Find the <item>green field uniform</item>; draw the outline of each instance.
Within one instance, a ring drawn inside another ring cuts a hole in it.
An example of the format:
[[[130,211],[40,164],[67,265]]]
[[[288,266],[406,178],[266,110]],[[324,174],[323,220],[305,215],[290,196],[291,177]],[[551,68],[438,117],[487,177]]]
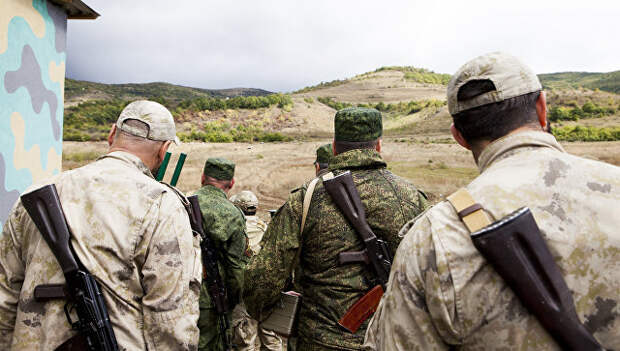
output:
[[[364,248],[362,241],[335,206],[319,181],[313,195],[304,230],[300,233],[303,200],[307,188],[307,184],[293,191],[284,205],[280,208],[270,224],[263,238],[263,247],[259,254],[253,258],[245,277],[244,300],[250,314],[259,320],[267,316],[269,308],[277,301],[292,271],[301,266],[303,272],[300,279],[303,296],[299,319],[299,350],[324,349],[357,350],[362,346],[367,321],[354,335],[345,330],[336,323],[353,304],[372,287],[369,283],[373,272],[362,264],[337,265],[337,254],[346,251],[358,251]],[[423,211],[428,206],[424,197],[413,185],[389,172],[379,153],[373,149],[356,149],[335,156],[330,162],[329,168],[335,175],[350,169],[366,210],[369,224],[378,237],[387,241],[390,249],[394,253],[400,241],[398,231],[408,221]]]
[[[248,259],[246,254],[247,238],[245,228],[245,221],[243,213],[228,200],[224,191],[212,185],[205,185],[196,192],[198,197],[203,218],[203,225],[205,232],[214,242],[218,251],[218,260],[221,277],[226,284],[229,310],[231,311],[240,300],[244,279],[243,272]],[[198,323],[200,334],[199,350],[224,350],[218,322],[218,317],[215,312],[213,304],[203,281],[200,297],[200,317]],[[228,316],[230,323],[230,312]]]

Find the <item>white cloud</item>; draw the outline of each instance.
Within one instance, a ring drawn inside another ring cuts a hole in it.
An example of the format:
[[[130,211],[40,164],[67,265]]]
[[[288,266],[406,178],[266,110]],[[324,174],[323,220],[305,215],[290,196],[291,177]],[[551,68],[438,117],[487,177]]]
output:
[[[413,65],[451,74],[468,59],[487,52],[502,50],[518,56],[539,73],[573,70],[588,71],[608,71],[620,69],[620,47],[617,43],[620,31],[620,1],[552,1],[528,0],[515,2],[495,1],[365,1],[321,0],[300,2],[279,0],[255,1],[194,1],[134,0],[130,1],[86,0],[88,4],[103,15],[95,21],[70,21],[68,37],[68,77],[105,82],[138,82],[161,81],[207,88],[254,87],[277,91],[289,91],[320,82],[347,77],[386,65]]]

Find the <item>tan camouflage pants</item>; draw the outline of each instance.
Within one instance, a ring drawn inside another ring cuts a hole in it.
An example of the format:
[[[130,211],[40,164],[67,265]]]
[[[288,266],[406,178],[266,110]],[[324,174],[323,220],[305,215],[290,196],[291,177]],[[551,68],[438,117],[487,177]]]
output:
[[[284,336],[279,335],[272,331],[261,328],[256,320],[251,318],[242,305],[237,305],[233,311],[232,319],[233,333],[233,343],[235,346],[235,350],[244,351],[257,351],[261,350],[278,351],[287,351],[287,340]]]

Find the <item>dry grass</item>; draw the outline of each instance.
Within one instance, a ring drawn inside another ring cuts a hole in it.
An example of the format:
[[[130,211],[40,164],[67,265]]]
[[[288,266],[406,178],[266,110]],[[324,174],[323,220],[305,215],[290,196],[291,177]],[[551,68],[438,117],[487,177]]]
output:
[[[169,181],[180,152],[186,152],[188,156],[178,184],[180,189],[189,194],[199,188],[201,171],[205,160],[209,157],[227,157],[236,163],[236,185],[230,194],[247,189],[256,193],[260,201],[260,216],[267,217],[267,210],[277,208],[285,201],[290,191],[314,177],[313,163],[316,148],[330,140],[328,138],[313,142],[263,143],[256,144],[238,143],[219,144],[197,143],[185,143],[172,149],[173,156],[168,167],[168,171],[164,180]],[[384,142],[383,156],[393,172],[409,180],[428,194],[432,202],[436,202],[466,184],[477,175],[478,170],[469,152],[454,143],[425,142],[426,138],[416,142],[400,142],[404,139],[389,138]],[[63,169],[69,169],[81,166],[91,161],[107,151],[107,144],[102,142],[64,142]],[[595,143],[563,143],[568,152],[581,156],[599,160],[620,166],[620,142],[597,142]]]

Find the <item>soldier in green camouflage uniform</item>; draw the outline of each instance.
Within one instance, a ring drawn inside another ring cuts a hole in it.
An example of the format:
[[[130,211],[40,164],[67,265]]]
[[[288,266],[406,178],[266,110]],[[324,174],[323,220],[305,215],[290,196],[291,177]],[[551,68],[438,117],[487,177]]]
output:
[[[330,160],[333,156],[332,144],[328,143],[321,146],[316,150],[316,159],[314,163],[316,171],[316,176],[318,177],[323,175],[329,172],[328,166],[330,162]]]
[[[524,206],[529,207],[574,299],[579,318],[605,349],[620,349],[620,215],[620,168],[567,154],[547,129],[545,96],[537,76],[514,57],[499,52],[479,57],[465,64],[453,77],[448,86],[448,106],[454,120],[452,131],[457,142],[472,151],[481,174],[465,188],[491,217],[497,220]],[[443,201],[404,228],[406,235],[398,249],[386,292],[368,330],[366,344],[370,349],[387,350],[560,350],[556,343],[473,245],[469,232],[450,202]]]
[[[201,182],[203,186],[196,192],[203,217],[203,227],[206,234],[213,240],[217,249],[220,274],[226,286],[229,312],[227,318],[231,323],[231,312],[236,304],[240,301],[244,281],[243,272],[249,257],[247,246],[248,240],[245,229],[245,221],[243,213],[228,200],[227,194],[234,184],[234,162],[221,158],[209,158],[205,163]],[[224,336],[222,332],[209,294],[203,280],[200,298],[200,317],[198,323],[200,334],[199,350],[224,350]],[[231,330],[225,331],[230,341]]]
[[[110,152],[84,167],[64,172],[46,181],[55,184],[71,234],[71,242],[76,255],[99,284],[120,350],[196,350],[198,342],[198,301],[202,271],[199,237],[192,235],[188,214],[183,204],[187,200],[179,191],[153,179],[171,141],[178,142],[172,114],[162,105],[148,101],[135,101],[125,107],[109,135]],[[69,324],[63,310],[64,298],[40,303],[33,298],[35,286],[42,284],[61,284],[65,282],[61,267],[19,200],[5,223],[0,240],[0,350],[54,350],[77,333]],[[34,190],[44,184],[39,184],[29,189]]]
[[[251,315],[260,320],[264,319],[278,298],[293,270],[298,266],[302,267],[300,280],[303,296],[298,325],[299,336],[298,350],[359,350],[362,344],[367,322],[354,334],[344,330],[337,322],[354,303],[372,288],[369,282],[373,273],[363,264],[338,265],[337,256],[339,252],[363,250],[364,246],[361,240],[334,204],[319,180],[313,194],[304,230],[300,231],[303,201],[308,184],[292,191],[286,203],[280,208],[270,224],[263,238],[263,247],[259,255],[254,257],[246,273],[245,303]],[[392,254],[401,240],[397,234],[402,225],[422,212],[427,206],[424,196],[411,184],[388,171],[385,162],[380,155],[382,128],[381,113],[373,109],[351,108],[339,111],[335,117],[334,157],[329,164],[329,170],[337,174],[350,170],[365,207],[369,224],[378,237],[387,241]]]

